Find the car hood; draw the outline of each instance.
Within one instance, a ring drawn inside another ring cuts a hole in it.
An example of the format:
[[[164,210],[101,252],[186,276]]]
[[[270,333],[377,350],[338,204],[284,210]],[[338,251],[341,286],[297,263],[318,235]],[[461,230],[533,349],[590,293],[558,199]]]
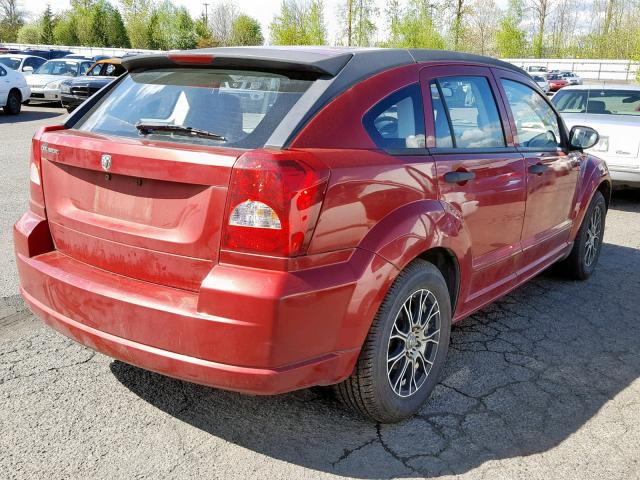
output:
[[[118,77],[98,77],[82,76],[74,78],[66,83],[71,86],[104,86],[110,83]]]
[[[25,77],[27,82],[30,87],[43,87],[47,84],[54,81],[62,81],[74,78],[75,77],[62,75],[38,74],[33,74]]]

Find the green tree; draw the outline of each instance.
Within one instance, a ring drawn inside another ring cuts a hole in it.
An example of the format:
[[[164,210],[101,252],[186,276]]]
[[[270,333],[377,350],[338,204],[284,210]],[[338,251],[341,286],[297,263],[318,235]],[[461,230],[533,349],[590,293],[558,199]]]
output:
[[[424,0],[410,0],[407,7],[391,26],[391,31],[390,40],[384,44],[386,46],[400,48],[420,48],[445,49],[445,42],[442,36],[438,31],[435,26],[432,15],[432,5]]]
[[[498,55],[502,58],[520,58],[525,55],[526,45],[525,33],[519,26],[522,17],[523,7],[522,0],[510,0],[508,8],[500,22],[496,35],[496,47]]]
[[[306,29],[309,44],[314,45],[323,45],[327,43],[327,29],[324,17],[324,2],[321,0],[312,0],[309,5],[307,15],[305,19],[305,31]]]
[[[120,0],[120,7],[126,28],[131,47],[136,48],[150,48],[148,43],[149,37],[149,25],[153,11],[151,0]]]
[[[217,42],[214,39],[206,18],[203,13],[194,23],[194,27],[196,35],[196,48],[205,48],[219,46]]]
[[[67,45],[71,46],[76,45],[81,45],[77,33],[77,18],[73,10],[63,12],[57,16],[54,28],[54,43],[57,45]]]
[[[275,45],[317,45],[326,43],[326,27],[324,23],[323,10],[323,2],[318,0],[307,1],[293,0],[283,0],[279,14],[275,17],[270,26],[271,34],[271,43]]]
[[[372,45],[373,41],[373,37],[376,31],[376,26],[374,19],[378,12],[374,0],[346,0],[343,4],[341,10],[343,35],[343,42],[348,46],[359,46],[366,47]]]
[[[107,6],[104,2],[98,2],[91,7],[91,17],[89,29],[90,35],[87,45],[101,47],[111,46],[109,40],[109,34],[110,30],[109,19],[110,12]]]
[[[24,12],[18,8],[18,0],[0,0],[0,41],[9,42],[16,42],[18,32],[24,24]]]
[[[19,30],[17,36],[17,42],[24,44],[35,44],[39,43],[42,33],[41,25],[38,23],[30,23],[22,26]]]
[[[54,44],[55,41],[53,32],[54,28],[54,18],[49,4],[47,4],[45,11],[44,11],[40,21],[41,28],[39,41],[43,44],[49,45]]]
[[[193,20],[186,9],[183,7],[178,10],[173,23],[172,21],[172,28],[174,31],[172,35],[172,43],[175,49],[191,49],[196,48],[198,36],[195,29],[195,25]]]
[[[231,29],[231,41],[232,45],[248,46],[255,45],[262,45],[264,42],[261,27],[258,21],[247,15],[241,14],[233,21]]]
[[[118,48],[131,48],[131,43],[123,19],[118,9],[113,6],[114,5],[109,4],[110,13],[109,14],[109,45]]]

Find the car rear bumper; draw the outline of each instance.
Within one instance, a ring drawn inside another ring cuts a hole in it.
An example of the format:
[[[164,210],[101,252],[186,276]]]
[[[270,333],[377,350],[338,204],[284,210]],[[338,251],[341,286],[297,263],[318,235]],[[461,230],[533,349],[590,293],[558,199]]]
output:
[[[337,383],[349,375],[357,358],[363,337],[358,331],[366,331],[371,320],[353,303],[362,301],[360,293],[355,292],[358,281],[355,265],[368,263],[369,252],[357,251],[348,262],[295,273],[268,271],[221,265],[213,269],[198,292],[191,292],[124,277],[80,262],[54,249],[41,253],[37,246],[47,244],[41,237],[49,235],[47,221],[28,212],[13,228],[22,295],[34,313],[55,329],[79,343],[122,361],[175,378],[215,387],[255,394],[275,394],[315,385]],[[354,325],[352,318],[360,318],[366,327]]]

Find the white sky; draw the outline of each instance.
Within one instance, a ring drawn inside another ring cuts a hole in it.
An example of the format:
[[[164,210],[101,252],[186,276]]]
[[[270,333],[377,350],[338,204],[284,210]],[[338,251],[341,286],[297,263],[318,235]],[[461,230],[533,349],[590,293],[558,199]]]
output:
[[[281,0],[234,0],[240,11],[258,19],[262,25],[264,35],[268,39],[268,27],[272,20],[273,16],[279,12]],[[325,8],[325,18],[329,31],[329,42],[334,44],[339,28],[339,6],[342,0],[324,0]],[[173,0],[174,4],[187,6],[192,16],[199,16],[204,10],[203,1],[210,3],[209,12],[222,0]],[[37,2],[33,0],[20,0],[21,6],[30,16],[38,16],[44,11],[47,2]],[[47,0],[54,12],[70,8],[70,0]],[[382,13],[387,3],[383,0],[375,0],[380,10],[378,30],[382,30],[383,37],[386,27]],[[117,4],[117,0],[112,0],[112,4]]]

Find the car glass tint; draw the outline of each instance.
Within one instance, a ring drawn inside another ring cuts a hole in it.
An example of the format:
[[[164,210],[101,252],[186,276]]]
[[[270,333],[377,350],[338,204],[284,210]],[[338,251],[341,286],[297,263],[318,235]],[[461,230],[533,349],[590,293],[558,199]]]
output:
[[[77,73],[78,65],[76,62],[72,62],[60,60],[54,61],[47,61],[34,73],[39,74],[58,75],[63,76],[75,76]]]
[[[314,81],[290,78],[285,75],[254,71],[190,68],[168,68],[134,72],[128,75],[111,91],[97,102],[78,122],[75,127],[81,130],[109,135],[167,141],[245,148],[256,148],[264,146],[271,134]],[[219,134],[224,140],[176,135],[141,135],[135,125],[140,124],[162,124],[203,130]]]
[[[567,113],[578,113],[599,114],[640,116],[640,90],[582,90],[562,91],[557,94],[553,101],[560,112]]]
[[[100,75],[103,68],[103,65],[101,64],[96,64],[87,74],[87,76],[98,76]]]
[[[506,145],[501,122],[496,103],[487,78],[479,76],[456,76],[437,79],[439,89],[443,95],[443,103],[447,110],[454,136],[454,143],[456,148],[474,149],[503,147]]]
[[[19,58],[15,58],[1,57],[0,59],[0,63],[14,70],[16,70],[19,68],[21,61]]]
[[[435,140],[436,148],[450,148],[454,147],[449,122],[441,96],[437,84],[431,81],[430,85],[435,135]]]
[[[561,139],[558,119],[555,112],[536,90],[530,87],[515,81],[503,79],[501,81],[507,97],[507,101],[512,112],[516,126],[519,145],[523,147],[549,149],[555,149],[559,147]]]
[[[425,138],[424,117],[420,87],[415,83],[388,96],[369,110],[363,118],[363,124],[371,137],[379,148],[388,150],[421,149],[425,148]]]

